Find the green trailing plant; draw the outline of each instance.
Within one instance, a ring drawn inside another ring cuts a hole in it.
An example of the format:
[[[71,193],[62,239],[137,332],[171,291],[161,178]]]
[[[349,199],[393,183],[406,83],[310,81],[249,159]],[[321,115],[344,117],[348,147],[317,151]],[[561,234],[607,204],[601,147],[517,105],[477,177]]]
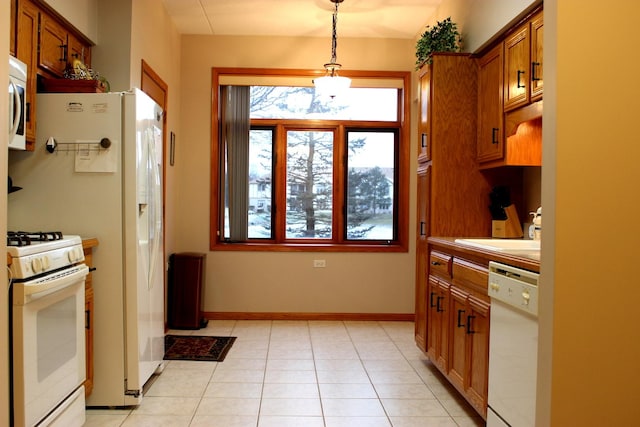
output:
[[[435,52],[459,52],[462,40],[461,36],[457,29],[457,24],[451,21],[451,16],[442,21],[438,21],[433,27],[427,26],[425,31],[416,44],[416,70],[426,63],[431,63],[431,54]]]

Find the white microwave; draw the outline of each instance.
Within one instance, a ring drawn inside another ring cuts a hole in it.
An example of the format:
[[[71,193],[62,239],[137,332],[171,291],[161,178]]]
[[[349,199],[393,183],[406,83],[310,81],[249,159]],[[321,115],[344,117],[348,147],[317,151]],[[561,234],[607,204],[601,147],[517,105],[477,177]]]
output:
[[[26,119],[27,115],[26,106],[27,72],[27,65],[9,54],[9,82],[8,86],[9,96],[9,128],[8,149],[26,150]]]

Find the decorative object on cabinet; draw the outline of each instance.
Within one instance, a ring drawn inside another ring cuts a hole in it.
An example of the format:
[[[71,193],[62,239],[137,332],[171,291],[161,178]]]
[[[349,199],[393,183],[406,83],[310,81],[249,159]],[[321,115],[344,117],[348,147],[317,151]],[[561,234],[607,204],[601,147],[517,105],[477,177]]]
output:
[[[337,29],[338,5],[344,0],[329,0],[335,4],[332,20],[332,41],[331,58],[329,63],[323,64],[326,71],[326,75],[313,80],[316,90],[321,93],[332,98],[349,88],[351,81],[349,78],[343,76],[339,76],[337,72],[341,69],[341,64],[337,63],[337,56],[336,52],[337,48]]]
[[[451,16],[442,21],[438,21],[433,27],[427,26],[425,31],[418,40],[416,44],[416,70],[420,69],[422,65],[431,63],[431,55],[436,52],[459,52],[462,41],[461,35],[457,30],[457,24],[451,21]]]

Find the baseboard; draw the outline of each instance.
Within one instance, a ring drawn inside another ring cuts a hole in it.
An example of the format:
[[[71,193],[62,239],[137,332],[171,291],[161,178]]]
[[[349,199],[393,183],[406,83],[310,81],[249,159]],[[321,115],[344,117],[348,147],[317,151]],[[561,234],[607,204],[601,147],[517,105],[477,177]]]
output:
[[[347,321],[414,321],[415,315],[411,313],[313,313],[275,312],[202,312],[205,319],[212,320],[324,320]]]

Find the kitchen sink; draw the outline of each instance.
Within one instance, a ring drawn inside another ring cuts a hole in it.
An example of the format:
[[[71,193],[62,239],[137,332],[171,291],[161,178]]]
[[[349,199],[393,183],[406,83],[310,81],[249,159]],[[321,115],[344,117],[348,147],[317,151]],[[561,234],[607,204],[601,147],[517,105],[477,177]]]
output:
[[[540,251],[540,240],[509,239],[455,239],[456,243],[489,250],[509,252],[518,251]]]

